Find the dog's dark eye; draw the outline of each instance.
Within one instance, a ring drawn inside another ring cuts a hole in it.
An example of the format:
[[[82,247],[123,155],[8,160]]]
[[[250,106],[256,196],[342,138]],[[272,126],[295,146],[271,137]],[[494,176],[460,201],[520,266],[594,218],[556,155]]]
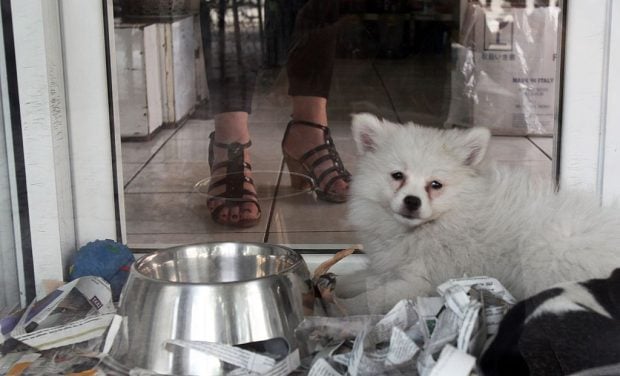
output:
[[[431,188],[436,190],[441,189],[443,185],[439,182],[435,180],[431,182],[430,185]]]
[[[403,180],[404,178],[404,174],[402,172],[398,171],[391,173],[391,177],[395,180]]]

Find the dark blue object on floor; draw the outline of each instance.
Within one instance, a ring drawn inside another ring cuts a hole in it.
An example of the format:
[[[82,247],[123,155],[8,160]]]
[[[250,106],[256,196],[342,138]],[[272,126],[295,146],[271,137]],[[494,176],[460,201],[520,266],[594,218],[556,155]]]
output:
[[[118,300],[121,291],[128,277],[131,264],[135,261],[135,257],[128,247],[111,239],[91,241],[80,248],[76,254],[73,264],[70,269],[70,279],[73,280],[80,277],[87,276],[98,276],[103,278],[110,284],[114,301]]]

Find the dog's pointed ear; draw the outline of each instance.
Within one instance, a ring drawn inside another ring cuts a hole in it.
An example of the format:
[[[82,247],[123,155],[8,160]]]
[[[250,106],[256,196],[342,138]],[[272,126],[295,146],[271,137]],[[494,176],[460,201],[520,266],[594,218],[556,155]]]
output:
[[[470,166],[476,166],[483,160],[486,154],[492,133],[486,128],[480,127],[475,127],[467,131],[461,136],[463,137],[459,142],[460,149],[459,156],[465,165]]]
[[[362,154],[375,151],[381,140],[388,131],[394,127],[391,123],[380,120],[378,117],[369,113],[352,114],[352,132],[359,154]]]

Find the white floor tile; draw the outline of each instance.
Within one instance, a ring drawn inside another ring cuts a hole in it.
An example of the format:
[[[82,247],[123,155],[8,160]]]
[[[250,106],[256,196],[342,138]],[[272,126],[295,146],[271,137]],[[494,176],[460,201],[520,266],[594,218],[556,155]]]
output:
[[[212,220],[206,205],[206,196],[194,193],[125,193],[125,200],[127,227],[128,234],[196,234],[201,235],[219,233],[242,232],[258,232],[263,233],[266,229],[269,216],[268,211],[269,205],[266,205],[259,224],[252,228],[242,229],[221,225]],[[153,242],[157,242],[157,237],[153,237]]]
[[[206,208],[206,196],[194,193],[195,183],[209,176],[208,159],[209,135],[214,128],[213,120],[190,119],[179,130],[163,130],[149,142],[126,142],[122,144],[124,180],[133,179],[125,194],[129,246],[146,250],[191,243],[223,240],[261,242],[266,238],[271,243],[321,249],[357,244],[356,234],[346,220],[346,204],[334,204],[316,200],[312,193],[293,190],[285,173],[282,177],[281,186],[276,187],[276,179],[282,158],[280,143],[291,113],[291,106],[286,75],[283,69],[271,69],[259,75],[249,124],[253,145],[250,150],[263,212],[260,224],[251,229],[240,229],[219,225],[212,221]],[[433,126],[442,126],[449,107],[449,85],[445,59],[415,57],[410,59],[373,61],[338,59],[335,66],[328,108],[329,125],[338,150],[347,168],[354,174],[357,155],[350,128],[351,113],[370,112],[394,121],[412,121]],[[494,136],[487,155],[501,163],[523,167],[540,176],[551,177],[552,138],[538,137],[504,137]],[[356,257],[344,261],[335,269],[350,270],[364,264]],[[307,261],[313,268],[331,255],[308,256]],[[271,171],[269,178],[258,176],[265,171]],[[277,187],[278,199],[272,201]]]
[[[144,163],[123,163],[122,168],[123,166],[123,178],[124,182],[127,182],[134,178],[135,174],[144,166]]]
[[[360,243],[357,236],[356,232],[352,231],[322,231],[312,232],[303,230],[301,231],[296,231],[278,232],[270,231],[267,239],[269,243],[286,245],[298,249],[325,249],[334,250],[344,249]]]
[[[152,140],[140,142],[141,141],[129,142],[122,142],[121,150],[123,163],[142,163],[148,161],[170,137],[174,134],[174,130],[168,129],[163,129],[156,134]]]
[[[552,179],[553,175],[552,170],[552,164],[551,160],[531,160],[527,161],[497,161],[500,163],[515,167],[527,169],[533,176],[541,177],[547,179]]]
[[[549,137],[538,137],[530,136],[529,139],[540,148],[541,148],[544,153],[551,157],[552,157],[553,151],[553,138]]]
[[[507,161],[535,161],[539,160],[544,161],[550,159],[528,140],[524,137],[493,136],[488,151],[488,156],[496,160]]]
[[[128,246],[133,250],[154,250],[183,245],[190,244],[210,242],[228,241],[235,242],[263,242],[264,232],[235,232],[231,231],[226,233],[211,233],[207,234],[181,233],[164,233],[142,234],[128,234]]]

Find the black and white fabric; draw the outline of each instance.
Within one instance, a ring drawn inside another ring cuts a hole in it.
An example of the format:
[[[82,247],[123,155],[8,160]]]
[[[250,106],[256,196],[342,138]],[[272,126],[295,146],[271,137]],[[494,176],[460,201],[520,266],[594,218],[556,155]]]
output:
[[[550,376],[559,375],[620,375],[620,269],[616,269],[608,279],[595,279],[558,286],[542,292],[515,305],[506,315],[502,321],[498,331],[480,359],[479,366],[483,376],[538,375]]]

